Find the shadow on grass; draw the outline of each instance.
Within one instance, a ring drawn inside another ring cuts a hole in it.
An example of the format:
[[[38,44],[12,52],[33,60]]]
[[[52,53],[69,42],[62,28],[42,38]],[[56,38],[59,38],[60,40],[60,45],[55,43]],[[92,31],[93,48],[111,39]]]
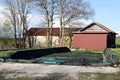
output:
[[[116,45],[116,48],[120,48],[120,45]]]
[[[56,47],[58,48],[53,48],[39,49],[31,50],[19,51],[9,57],[12,59],[33,59],[37,58],[48,55],[56,53],[62,53],[71,52],[69,48],[65,47]]]

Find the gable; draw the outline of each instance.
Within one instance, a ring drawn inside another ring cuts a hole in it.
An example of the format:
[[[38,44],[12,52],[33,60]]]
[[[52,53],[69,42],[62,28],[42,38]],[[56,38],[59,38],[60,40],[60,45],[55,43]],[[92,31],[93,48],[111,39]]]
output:
[[[111,33],[116,34],[116,33],[105,26],[99,23],[95,22],[94,22],[90,24],[81,30],[76,32],[72,32],[75,33]]]
[[[106,30],[99,26],[95,24],[93,25],[92,25],[84,30],[86,32],[108,32]]]

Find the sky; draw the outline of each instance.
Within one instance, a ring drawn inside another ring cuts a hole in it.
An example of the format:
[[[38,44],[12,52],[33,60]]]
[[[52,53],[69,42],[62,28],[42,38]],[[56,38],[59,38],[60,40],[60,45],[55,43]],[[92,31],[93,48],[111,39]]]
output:
[[[95,11],[95,16],[93,17],[93,21],[95,21],[104,25],[112,30],[117,32],[120,33],[120,0],[86,0],[90,2],[91,6]]]
[[[92,21],[95,21],[102,24],[107,27],[116,32],[120,34],[120,0],[85,0],[89,2],[90,2],[91,6],[95,11],[95,14],[93,18],[92,17]],[[35,24],[34,23],[36,19],[36,17],[37,19],[39,15],[35,15],[35,16],[32,21],[33,21],[33,24],[30,25],[34,26]],[[0,0],[0,4],[1,6],[1,1],[3,0]]]

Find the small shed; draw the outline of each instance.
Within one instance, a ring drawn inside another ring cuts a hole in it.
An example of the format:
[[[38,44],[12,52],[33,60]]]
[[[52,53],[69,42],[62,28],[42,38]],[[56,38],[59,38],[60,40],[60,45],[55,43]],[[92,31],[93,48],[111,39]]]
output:
[[[115,44],[116,33],[111,30],[105,26],[99,23],[95,22],[94,22],[84,28],[80,30],[73,32],[73,48],[79,48],[93,50],[104,50],[105,48],[109,48],[117,46]]]

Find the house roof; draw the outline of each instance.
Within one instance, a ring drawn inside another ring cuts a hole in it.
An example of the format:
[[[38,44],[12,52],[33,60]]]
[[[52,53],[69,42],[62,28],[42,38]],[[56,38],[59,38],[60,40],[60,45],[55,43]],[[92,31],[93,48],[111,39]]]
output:
[[[47,34],[47,28],[31,28],[27,31],[27,35],[32,36],[46,36]],[[72,33],[72,31],[76,31],[82,29],[80,28],[65,28],[65,35],[71,35]],[[52,35],[55,36],[59,36],[60,32],[60,28],[53,28],[52,31]]]
[[[92,23],[88,25],[84,28],[80,30],[73,32],[74,33],[115,33],[116,35],[116,33],[105,26],[99,23],[95,22]],[[89,29],[93,26],[95,25],[99,27],[99,30],[95,29],[87,30]]]

